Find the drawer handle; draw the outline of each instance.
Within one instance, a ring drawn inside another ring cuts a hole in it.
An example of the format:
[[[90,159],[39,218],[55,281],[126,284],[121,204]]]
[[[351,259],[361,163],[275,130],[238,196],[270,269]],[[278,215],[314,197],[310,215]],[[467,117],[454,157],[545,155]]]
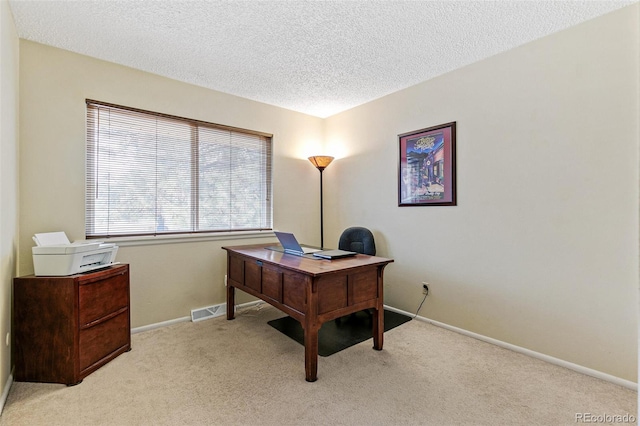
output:
[[[257,262],[256,260],[256,264],[259,266],[263,266],[263,262],[258,260]]]
[[[121,308],[102,317],[85,324],[81,324],[80,326],[80,330],[90,328],[98,324],[105,322],[114,318],[127,311],[129,310],[128,306],[125,306]]]

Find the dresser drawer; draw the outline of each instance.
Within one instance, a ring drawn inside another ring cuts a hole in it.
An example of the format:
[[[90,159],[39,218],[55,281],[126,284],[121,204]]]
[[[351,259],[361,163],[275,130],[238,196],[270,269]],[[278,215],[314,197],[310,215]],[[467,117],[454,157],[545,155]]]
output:
[[[79,285],[79,320],[80,326],[86,325],[120,309],[129,305],[129,287],[127,274],[118,274],[104,280]]]
[[[79,339],[79,345],[80,349],[79,354],[80,372],[91,366],[120,348],[129,344],[130,340],[129,313],[129,309],[124,309],[122,313],[108,320],[90,327],[80,330]]]

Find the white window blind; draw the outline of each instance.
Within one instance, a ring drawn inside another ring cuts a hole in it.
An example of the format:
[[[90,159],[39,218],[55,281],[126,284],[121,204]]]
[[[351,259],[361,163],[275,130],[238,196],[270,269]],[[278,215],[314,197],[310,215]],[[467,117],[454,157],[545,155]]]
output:
[[[272,229],[271,179],[271,135],[94,101],[87,100],[86,237],[106,237]]]

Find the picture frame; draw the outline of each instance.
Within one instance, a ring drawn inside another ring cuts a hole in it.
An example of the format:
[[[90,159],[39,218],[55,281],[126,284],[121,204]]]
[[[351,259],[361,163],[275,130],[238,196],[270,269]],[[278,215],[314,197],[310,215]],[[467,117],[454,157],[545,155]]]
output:
[[[398,206],[456,206],[456,157],[455,153],[456,141],[456,122],[451,122],[398,135],[399,151],[398,182]]]

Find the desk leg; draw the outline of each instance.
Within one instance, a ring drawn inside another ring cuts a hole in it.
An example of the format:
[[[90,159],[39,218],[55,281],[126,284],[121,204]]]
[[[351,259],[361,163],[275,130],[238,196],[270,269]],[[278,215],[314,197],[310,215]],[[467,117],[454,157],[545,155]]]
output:
[[[317,381],[318,354],[318,335],[320,327],[317,317],[318,313],[318,302],[317,283],[314,281],[308,281],[306,290],[307,294],[307,308],[305,313],[303,326],[304,332],[305,360],[305,369],[306,381],[313,382]]]
[[[374,344],[373,348],[376,350],[383,350],[384,321],[383,284],[383,271],[386,264],[378,267],[377,289],[378,295],[376,302],[376,306],[374,310],[373,321],[373,336]]]
[[[305,373],[307,382],[315,382],[317,379],[318,355],[318,328],[311,326],[304,329],[305,363]]]
[[[226,295],[227,320],[232,320],[234,319],[235,309],[235,287],[232,286],[227,283]]]
[[[374,344],[373,348],[376,350],[383,350],[384,320],[384,313],[383,308],[374,309],[373,318],[373,336]]]

